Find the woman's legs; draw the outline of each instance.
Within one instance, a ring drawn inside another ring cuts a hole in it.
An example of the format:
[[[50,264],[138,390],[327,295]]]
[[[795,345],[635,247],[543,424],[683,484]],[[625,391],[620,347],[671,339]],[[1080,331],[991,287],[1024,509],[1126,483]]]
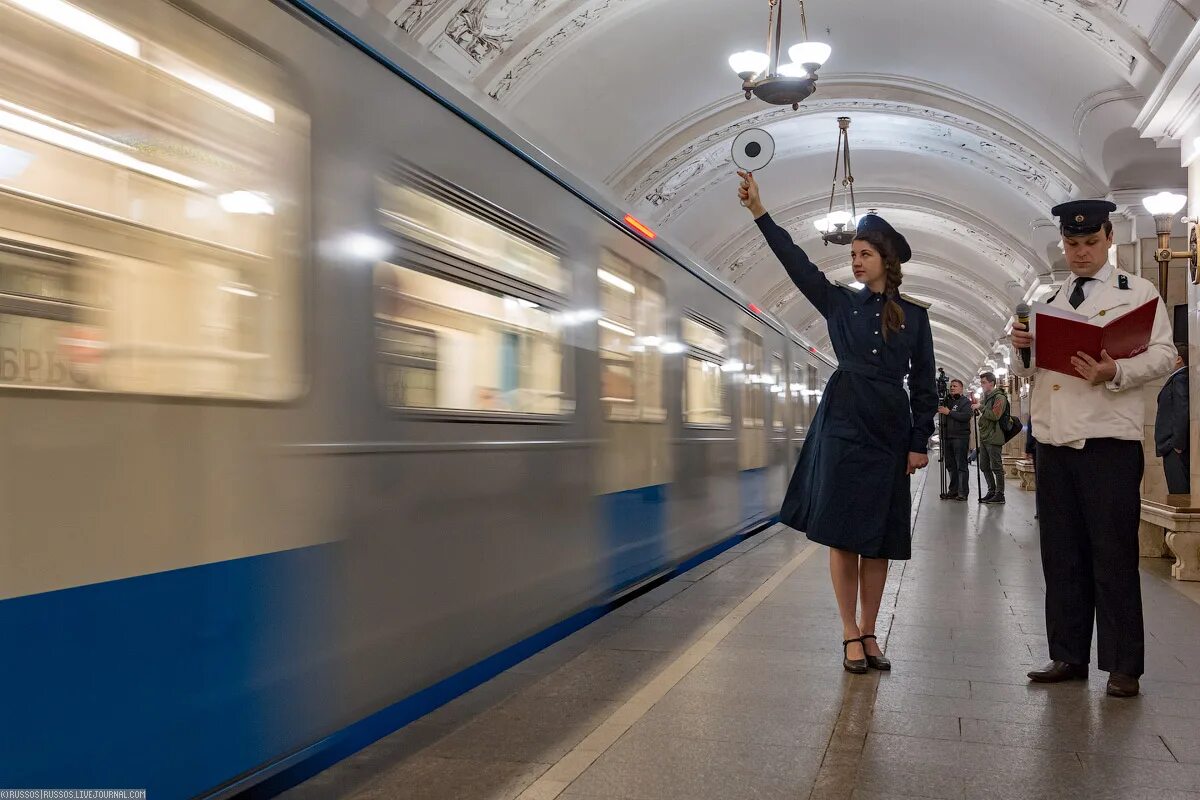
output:
[[[830,568],[833,586],[843,626],[843,640],[855,639],[862,635],[857,623],[856,614],[857,597],[859,592],[859,554],[830,547]],[[860,659],[865,657],[860,645],[852,642],[847,648],[846,654],[849,659]],[[876,607],[877,613],[879,602],[877,598]]]
[[[859,569],[859,580],[861,596],[862,618],[859,628],[861,635],[875,634],[878,614],[880,608],[883,590],[887,577],[889,562],[886,558],[875,559],[862,557]],[[868,640],[865,646],[868,654],[875,656],[883,654],[875,640]]]

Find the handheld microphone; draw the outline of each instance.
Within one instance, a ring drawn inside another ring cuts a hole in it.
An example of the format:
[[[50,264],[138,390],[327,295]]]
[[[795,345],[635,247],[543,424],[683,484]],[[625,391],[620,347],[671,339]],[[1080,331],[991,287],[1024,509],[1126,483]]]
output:
[[[1024,303],[1019,303],[1015,309],[1015,313],[1018,323],[1024,326],[1026,330],[1029,330],[1030,316],[1030,309],[1028,305]],[[1018,351],[1024,368],[1030,368],[1031,352],[1030,348],[1020,348]]]

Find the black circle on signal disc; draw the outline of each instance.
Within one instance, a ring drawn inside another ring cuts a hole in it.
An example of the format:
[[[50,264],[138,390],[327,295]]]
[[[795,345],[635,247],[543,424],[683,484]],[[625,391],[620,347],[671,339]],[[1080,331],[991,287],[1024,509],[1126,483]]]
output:
[[[739,169],[750,172],[761,170],[769,164],[773,157],[775,149],[775,142],[769,133],[762,129],[754,128],[742,132],[735,137],[732,147],[732,160]]]

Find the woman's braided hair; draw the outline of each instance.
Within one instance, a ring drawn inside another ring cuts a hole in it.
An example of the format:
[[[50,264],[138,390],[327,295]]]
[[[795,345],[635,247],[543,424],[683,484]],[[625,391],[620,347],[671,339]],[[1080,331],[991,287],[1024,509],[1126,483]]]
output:
[[[892,240],[881,231],[870,230],[857,234],[856,240],[865,241],[879,253],[885,269],[885,305],[883,313],[884,335],[885,341],[891,333],[899,332],[905,321],[904,311],[898,301],[899,289],[903,280],[900,261]]]

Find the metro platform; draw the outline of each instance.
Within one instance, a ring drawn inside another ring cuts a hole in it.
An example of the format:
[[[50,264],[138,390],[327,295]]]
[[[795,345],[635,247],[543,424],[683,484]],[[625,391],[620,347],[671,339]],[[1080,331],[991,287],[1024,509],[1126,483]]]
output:
[[[1147,660],[1140,698],[1118,699],[1104,695],[1106,674],[1094,669],[1087,684],[1030,685],[1024,673],[1048,661],[1043,612],[1044,591],[1032,494],[1011,486],[1003,508],[939,500],[936,473],[914,481],[914,557],[892,565],[877,629],[894,671],[852,676],[841,669],[840,626],[829,582],[826,551],[787,527],[775,526],[635,600],[475,689],[281,795],[289,800],[325,798],[432,800],[691,800],[745,798],[841,799],[1086,797],[1116,800],[1200,798],[1200,595],[1167,577],[1166,562],[1142,561]]]

